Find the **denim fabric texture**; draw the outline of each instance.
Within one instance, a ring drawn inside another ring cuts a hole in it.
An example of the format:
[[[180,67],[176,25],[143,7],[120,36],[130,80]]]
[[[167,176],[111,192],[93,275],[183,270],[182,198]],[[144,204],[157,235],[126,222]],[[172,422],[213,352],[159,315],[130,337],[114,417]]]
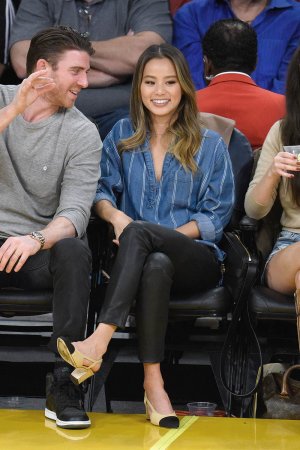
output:
[[[198,168],[194,174],[189,170],[185,170],[180,162],[176,159],[172,153],[167,153],[164,160],[161,180],[156,180],[149,139],[149,134],[143,145],[131,151],[126,151],[119,154],[117,147],[119,141],[130,136],[134,133],[130,120],[125,119],[118,122],[105,139],[100,166],[101,174],[94,203],[103,200],[107,200],[134,220],[140,220],[157,224],[174,229],[191,221],[196,221],[201,234],[201,242],[214,247],[217,253],[218,259],[224,259],[216,244],[220,241],[225,227],[230,220],[234,201],[234,182],[230,157],[226,146],[222,138],[216,133],[206,129],[203,130],[203,138],[199,149],[195,156],[195,160]]]
[[[281,250],[282,250],[290,245],[295,243],[300,242],[300,233],[291,232],[286,230],[282,230],[278,236],[278,237],[272,250],[266,261],[262,276],[261,277],[262,283],[265,283],[265,274],[267,265],[273,256]]]

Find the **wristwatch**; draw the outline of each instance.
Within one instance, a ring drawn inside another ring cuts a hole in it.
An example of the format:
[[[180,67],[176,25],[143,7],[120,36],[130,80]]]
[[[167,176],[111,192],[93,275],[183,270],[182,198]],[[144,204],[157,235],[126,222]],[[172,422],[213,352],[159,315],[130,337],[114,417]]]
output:
[[[35,232],[31,232],[30,235],[31,238],[37,240],[40,244],[40,250],[44,247],[45,243],[45,238],[42,233],[38,231],[33,231]]]

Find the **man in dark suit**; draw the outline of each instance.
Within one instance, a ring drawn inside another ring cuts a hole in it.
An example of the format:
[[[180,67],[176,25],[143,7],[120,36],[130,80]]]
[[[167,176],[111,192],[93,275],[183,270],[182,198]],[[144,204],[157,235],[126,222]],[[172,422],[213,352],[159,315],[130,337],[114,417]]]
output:
[[[237,19],[225,19],[217,22],[210,27],[203,39],[202,45],[206,80],[210,82],[207,87],[196,92],[198,109],[202,112],[208,112],[236,120],[236,126],[249,140],[253,149],[261,147],[268,132],[273,123],[282,118],[285,113],[285,96],[258,87],[250,75],[255,69],[257,58],[257,38],[256,33],[250,25]]]

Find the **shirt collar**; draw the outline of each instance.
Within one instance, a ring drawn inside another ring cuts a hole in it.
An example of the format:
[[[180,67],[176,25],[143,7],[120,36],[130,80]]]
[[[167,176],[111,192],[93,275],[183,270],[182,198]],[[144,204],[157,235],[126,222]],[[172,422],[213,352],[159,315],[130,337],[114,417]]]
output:
[[[293,6],[290,1],[291,0],[269,0],[268,4],[266,6],[265,10],[268,10],[278,8],[278,9],[289,8]],[[226,3],[229,7],[231,10],[230,1],[231,0],[216,0],[218,4],[219,3]]]
[[[225,71],[227,72],[223,72],[216,74],[213,78],[213,79],[219,76],[219,75],[230,74],[234,74],[243,75],[249,77],[251,79],[250,75],[247,74],[243,72],[235,71]]]

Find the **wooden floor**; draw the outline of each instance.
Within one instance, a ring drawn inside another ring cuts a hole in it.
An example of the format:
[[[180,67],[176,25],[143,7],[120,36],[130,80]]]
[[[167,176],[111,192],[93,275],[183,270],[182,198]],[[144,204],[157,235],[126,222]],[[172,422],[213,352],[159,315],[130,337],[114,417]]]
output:
[[[294,421],[205,417],[181,417],[180,429],[174,430],[161,429],[152,425],[140,414],[123,414],[91,413],[92,426],[88,429],[82,430],[64,430],[57,427],[54,422],[44,418],[43,411],[2,409],[0,413],[0,450],[7,450],[91,450],[126,449],[130,450],[139,449],[148,449],[152,450],[167,449],[236,450],[256,450],[300,450],[300,421]]]

